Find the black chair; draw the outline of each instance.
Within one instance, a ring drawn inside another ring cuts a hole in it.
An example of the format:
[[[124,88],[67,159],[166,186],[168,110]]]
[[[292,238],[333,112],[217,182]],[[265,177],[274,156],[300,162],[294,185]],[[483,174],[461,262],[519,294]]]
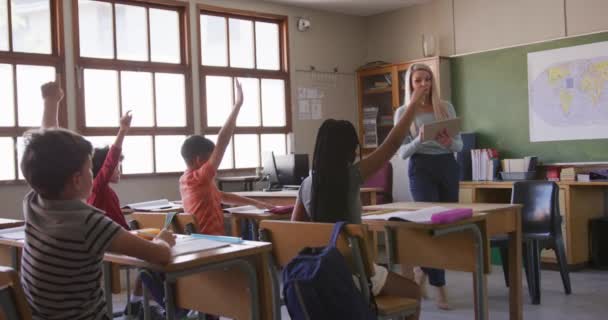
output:
[[[540,304],[540,249],[553,249],[556,255],[564,288],[566,294],[571,294],[571,287],[561,226],[562,220],[559,211],[558,195],[560,191],[556,183],[549,181],[520,181],[513,184],[511,203],[523,205],[521,213],[524,265],[530,296],[533,304]],[[505,236],[491,239],[491,246],[500,248],[501,257],[505,280],[508,287],[508,242]]]

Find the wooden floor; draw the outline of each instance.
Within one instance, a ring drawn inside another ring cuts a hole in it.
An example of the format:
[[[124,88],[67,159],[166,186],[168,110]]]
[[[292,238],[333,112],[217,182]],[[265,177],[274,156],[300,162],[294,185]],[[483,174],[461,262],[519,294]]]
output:
[[[571,273],[572,288],[573,292],[569,297],[564,294],[560,276],[557,271],[542,270],[542,304],[538,306],[530,305],[527,289],[524,282],[524,319],[551,320],[564,320],[568,319],[587,320],[594,320],[605,319],[608,312],[608,271],[588,270]],[[454,320],[473,320],[472,282],[470,274],[448,271],[447,275],[448,289],[450,300],[453,310],[447,311],[438,310],[431,300],[424,300],[421,319]],[[488,278],[488,283],[490,319],[508,319],[508,307],[507,290],[504,285],[502,270],[494,265],[493,271]],[[116,309],[124,307],[124,295],[114,295]],[[285,308],[283,308],[282,319],[288,320],[289,316]]]

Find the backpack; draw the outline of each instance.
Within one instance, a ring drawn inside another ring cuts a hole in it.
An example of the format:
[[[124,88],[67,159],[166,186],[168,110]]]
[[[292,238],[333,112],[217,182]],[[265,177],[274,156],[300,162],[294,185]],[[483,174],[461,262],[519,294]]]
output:
[[[345,259],[336,247],[336,242],[345,222],[337,222],[334,227],[329,244],[325,247],[317,248],[305,248],[291,261],[287,265],[282,271],[283,285],[283,296],[291,319],[298,320],[348,319],[353,320],[367,320],[378,319],[369,303],[355,286],[352,273]]]

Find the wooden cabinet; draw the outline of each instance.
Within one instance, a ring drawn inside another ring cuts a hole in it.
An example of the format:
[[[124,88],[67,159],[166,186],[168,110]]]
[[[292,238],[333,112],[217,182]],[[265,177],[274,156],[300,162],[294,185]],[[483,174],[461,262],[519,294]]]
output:
[[[562,218],[562,229],[566,250],[566,258],[571,268],[577,268],[585,266],[589,260],[589,238],[588,225],[590,220],[596,217],[602,216],[608,205],[605,200],[608,193],[608,182],[558,182],[559,190],[559,207]],[[512,182],[467,182],[460,182],[460,203],[510,203]],[[553,250],[543,250],[541,254],[542,261],[548,263],[556,263],[555,255]]]
[[[442,57],[433,57],[401,63],[387,65],[379,67],[357,71],[357,80],[359,128],[359,138],[365,153],[376,148],[370,145],[378,145],[382,143],[393,126],[394,111],[404,104],[404,91],[405,73],[410,65],[416,63],[423,63],[428,65],[432,70],[436,78],[436,82],[439,88],[443,100],[450,100],[451,96],[450,86],[449,59]],[[365,118],[364,113],[371,108],[377,108],[374,124],[364,123]]]

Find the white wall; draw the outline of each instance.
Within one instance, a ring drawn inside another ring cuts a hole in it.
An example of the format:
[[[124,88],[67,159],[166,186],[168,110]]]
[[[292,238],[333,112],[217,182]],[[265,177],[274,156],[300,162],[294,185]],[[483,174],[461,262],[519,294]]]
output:
[[[199,37],[196,33],[197,4],[202,4],[283,15],[289,17],[289,42],[292,100],[294,106],[296,97],[295,91],[299,84],[295,69],[307,69],[312,65],[318,70],[332,70],[335,66],[342,72],[353,74],[354,70],[363,63],[366,45],[361,36],[364,32],[365,22],[363,18],[270,4],[256,0],[189,0],[190,9],[193,75],[193,100],[195,106],[199,106],[198,49]],[[178,180],[179,175],[142,178],[125,178],[115,188],[122,202],[126,203],[158,198],[179,199]],[[0,185],[0,202],[3,206],[0,212],[0,217],[13,218],[22,218],[21,200],[28,190],[27,186],[23,184],[15,185]],[[354,81],[346,95],[342,86],[324,88],[330,95],[332,90],[338,90],[336,94],[345,95],[346,99],[338,100],[324,107],[328,108],[326,115],[348,119],[356,123],[356,99]],[[300,153],[311,153],[320,121],[297,121],[293,112],[294,151]],[[66,67],[68,71],[74,70],[74,58],[71,52],[73,45],[71,15],[71,1],[65,1],[64,19],[66,42]],[[76,101],[74,89],[74,74],[70,72],[66,75],[67,87],[66,98],[69,113],[68,126],[73,130],[76,126]],[[312,22],[312,28],[304,33],[297,31],[295,23],[299,16],[309,17]],[[195,107],[194,114],[195,131],[200,133],[200,110]]]

